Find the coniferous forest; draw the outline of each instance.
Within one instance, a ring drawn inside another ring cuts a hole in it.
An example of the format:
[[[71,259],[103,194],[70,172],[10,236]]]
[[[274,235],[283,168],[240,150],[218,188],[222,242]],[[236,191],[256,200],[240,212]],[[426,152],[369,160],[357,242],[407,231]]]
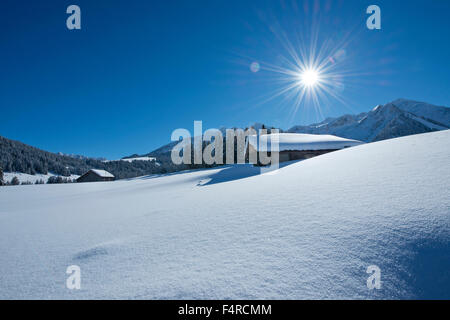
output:
[[[46,174],[51,173],[62,176],[81,175],[93,168],[106,170],[112,173],[118,179],[129,178],[151,174],[159,174],[187,169],[184,165],[174,165],[170,160],[170,153],[158,155],[158,161],[135,161],[131,162],[123,161],[103,161],[96,159],[81,157],[76,157],[48,152],[25,144],[18,141],[11,140],[0,136],[0,168],[5,172],[18,172],[30,174]]]

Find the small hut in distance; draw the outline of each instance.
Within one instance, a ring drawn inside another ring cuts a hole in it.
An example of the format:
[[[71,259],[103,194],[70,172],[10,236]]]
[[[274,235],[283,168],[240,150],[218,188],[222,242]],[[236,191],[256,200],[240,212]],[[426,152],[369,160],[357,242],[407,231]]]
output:
[[[76,182],[93,182],[110,181],[114,181],[115,179],[114,175],[107,171],[98,169],[92,169],[87,172],[79,177]]]

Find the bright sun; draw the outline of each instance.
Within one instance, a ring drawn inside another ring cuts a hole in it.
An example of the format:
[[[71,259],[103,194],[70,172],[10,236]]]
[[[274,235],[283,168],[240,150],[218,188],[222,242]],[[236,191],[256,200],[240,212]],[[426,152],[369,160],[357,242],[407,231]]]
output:
[[[319,81],[320,80],[318,71],[317,71],[313,69],[309,69],[303,71],[300,76],[301,84],[307,87],[314,87]]]

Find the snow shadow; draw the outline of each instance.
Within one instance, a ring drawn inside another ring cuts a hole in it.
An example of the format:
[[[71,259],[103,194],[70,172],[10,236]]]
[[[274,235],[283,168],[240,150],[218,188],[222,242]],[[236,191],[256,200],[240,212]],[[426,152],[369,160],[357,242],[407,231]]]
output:
[[[76,260],[85,260],[98,256],[103,255],[107,255],[108,253],[107,249],[103,247],[95,247],[90,249],[82,251],[75,255],[74,258]]]
[[[450,299],[450,238],[444,241],[436,239],[430,239],[418,242],[411,244],[414,255],[412,259],[408,261],[407,270],[409,270],[411,287],[415,299]]]
[[[122,239],[115,239],[115,240],[104,242],[90,248],[88,248],[79,252],[73,256],[73,259],[81,261],[94,259],[103,256],[110,255],[111,253],[115,253],[120,250],[124,248],[123,246],[124,240]]]
[[[251,164],[240,164],[236,165],[232,165],[224,167],[223,169],[213,174],[209,178],[211,179],[204,182],[199,182],[198,186],[204,186],[233,181],[242,179],[250,177],[261,174],[261,167],[255,166]],[[295,163],[299,162],[298,160],[296,161],[284,162],[279,164],[280,169]]]
[[[143,180],[147,180],[159,178],[166,177],[176,176],[185,174],[190,173],[196,172],[200,170],[205,170],[203,171],[219,169],[222,167],[211,167],[213,168],[193,169],[189,169],[173,172],[161,174],[152,174],[144,176],[137,177],[125,179],[122,180],[126,181]]]

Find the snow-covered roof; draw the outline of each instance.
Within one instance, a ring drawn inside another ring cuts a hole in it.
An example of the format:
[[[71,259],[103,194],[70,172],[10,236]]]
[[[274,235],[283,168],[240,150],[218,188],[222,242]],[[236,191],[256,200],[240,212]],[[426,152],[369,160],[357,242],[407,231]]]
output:
[[[270,151],[271,146],[271,142],[278,142],[279,147],[279,151],[296,150],[296,151],[309,150],[332,150],[364,144],[361,141],[343,138],[332,135],[299,134],[295,133],[280,133],[276,134],[268,134],[259,136],[259,149],[257,146],[257,135],[249,136],[248,143],[254,147],[257,151]]]
[[[96,174],[101,177],[108,178],[114,178],[114,175],[113,175],[107,171],[106,170],[94,169],[89,170],[93,172]]]

